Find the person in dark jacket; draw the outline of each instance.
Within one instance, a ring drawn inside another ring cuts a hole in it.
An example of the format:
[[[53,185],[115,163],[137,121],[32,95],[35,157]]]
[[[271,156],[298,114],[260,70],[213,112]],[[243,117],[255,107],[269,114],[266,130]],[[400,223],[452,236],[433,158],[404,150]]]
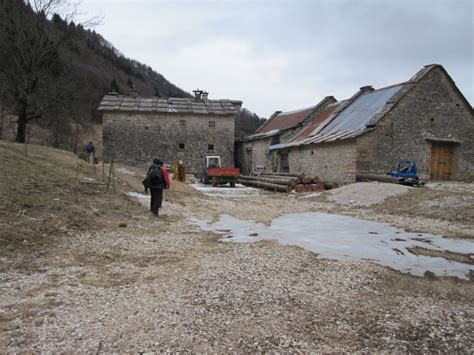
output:
[[[87,154],[87,158],[89,163],[93,163],[93,161],[95,158],[95,148],[92,141],[90,141],[89,144],[87,144],[84,150],[85,150]]]
[[[145,181],[144,179],[145,191],[149,189],[151,194],[150,209],[153,214],[157,216],[159,215],[159,210],[162,206],[163,193],[163,189],[170,189],[170,179],[169,175],[167,171],[163,166],[163,162],[159,159],[154,159],[153,164],[149,167]]]

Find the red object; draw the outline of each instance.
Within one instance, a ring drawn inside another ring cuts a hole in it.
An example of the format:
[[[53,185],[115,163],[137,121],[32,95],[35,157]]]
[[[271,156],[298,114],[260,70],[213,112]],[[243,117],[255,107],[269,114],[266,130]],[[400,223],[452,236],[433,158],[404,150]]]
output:
[[[238,168],[208,168],[207,171],[207,173],[209,177],[216,176],[238,176],[240,173],[240,169]]]
[[[169,189],[171,187],[170,178],[169,174],[167,170],[164,166],[161,166],[162,171],[166,182]]]

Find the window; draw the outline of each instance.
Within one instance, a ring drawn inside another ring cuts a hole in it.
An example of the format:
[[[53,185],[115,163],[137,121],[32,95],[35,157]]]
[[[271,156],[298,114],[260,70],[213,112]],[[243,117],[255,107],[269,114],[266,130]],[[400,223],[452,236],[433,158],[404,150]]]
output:
[[[274,144],[279,144],[280,142],[280,135],[276,135],[272,137],[271,142],[272,146]]]
[[[185,148],[185,143],[179,143],[178,147],[180,150],[184,150]]]
[[[214,144],[208,144],[208,151],[214,151]]]
[[[215,128],[215,121],[209,121],[209,128]]]
[[[186,126],[186,120],[180,120],[179,122],[180,126]]]

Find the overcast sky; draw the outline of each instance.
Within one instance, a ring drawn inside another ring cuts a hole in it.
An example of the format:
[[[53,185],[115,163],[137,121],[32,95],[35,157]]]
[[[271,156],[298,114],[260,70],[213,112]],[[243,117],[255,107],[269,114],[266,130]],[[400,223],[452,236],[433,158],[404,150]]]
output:
[[[269,117],[275,110],[288,111],[315,105],[325,96],[333,95],[339,100],[348,98],[364,85],[372,85],[377,88],[407,80],[426,64],[438,63],[444,66],[470,103],[474,103],[474,2],[470,0],[382,0],[344,1],[340,0],[286,1],[181,1],[83,0],[80,10],[90,16],[100,14],[104,16],[103,24],[95,29],[127,56],[148,65],[179,87],[189,92],[197,88],[209,91],[211,99],[236,99],[244,101],[243,106],[263,117]]]

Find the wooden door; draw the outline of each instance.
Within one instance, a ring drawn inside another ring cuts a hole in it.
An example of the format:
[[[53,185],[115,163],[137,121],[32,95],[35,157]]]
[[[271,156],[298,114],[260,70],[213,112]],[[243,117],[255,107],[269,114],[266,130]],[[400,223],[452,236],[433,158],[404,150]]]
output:
[[[453,173],[453,144],[437,142],[433,142],[431,151],[430,174],[430,180],[440,180],[442,181],[451,180]]]

